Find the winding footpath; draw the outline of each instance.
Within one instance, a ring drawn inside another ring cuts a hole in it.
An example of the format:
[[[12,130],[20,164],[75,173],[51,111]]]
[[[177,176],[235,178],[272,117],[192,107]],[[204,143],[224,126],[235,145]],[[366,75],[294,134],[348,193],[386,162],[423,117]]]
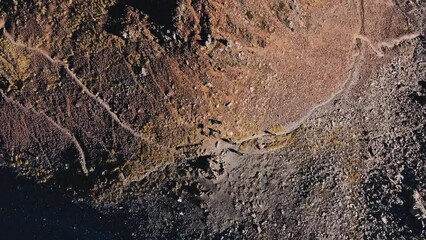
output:
[[[25,112],[29,112],[34,114],[45,119],[57,129],[70,139],[74,145],[79,155],[79,159],[82,171],[87,176],[89,172],[87,168],[86,160],[84,152],[79,142],[69,130],[61,126],[57,123],[50,117],[48,116],[44,113],[37,111],[36,110],[32,108],[28,108],[24,106],[19,102],[9,97],[0,89],[0,94],[5,101],[16,106],[20,109]]]
[[[386,48],[391,49],[400,44],[403,42],[407,41],[412,40],[420,36],[422,34],[415,32],[417,33],[412,33],[403,35],[391,40],[381,42],[377,44],[373,44],[371,40],[367,37],[363,35],[356,35],[355,38],[360,40],[364,42],[380,57],[384,57],[385,53],[383,49]]]
[[[353,56],[353,60],[350,68],[348,72],[348,76],[346,80],[337,92],[336,92],[328,99],[312,108],[305,116],[294,122],[290,123],[285,126],[283,131],[272,134],[271,133],[263,132],[240,140],[235,142],[219,140],[222,146],[220,150],[225,151],[239,152],[238,150],[242,144],[248,141],[257,140],[273,136],[278,137],[287,135],[298,129],[299,127],[321,109],[327,106],[348,91],[360,77],[359,72],[362,62],[364,56],[363,43],[364,42],[376,53],[378,57],[384,57],[385,53],[384,48],[391,49],[404,42],[418,38],[421,34],[417,32],[407,34],[375,44],[366,36],[364,35],[365,31],[365,17],[364,0],[359,0],[359,12],[360,26],[359,33],[355,35],[353,39],[354,41],[355,52]],[[242,155],[252,155],[265,154],[271,151],[260,149],[253,152],[247,153],[239,153]]]
[[[114,121],[134,136],[138,138],[141,136],[127,124],[120,120],[117,115],[111,109],[111,108],[105,101],[98,97],[88,89],[76,75],[74,72],[72,72],[68,65],[62,61],[54,59],[45,51],[41,49],[28,46],[22,43],[17,42],[13,38],[6,30],[6,28],[3,28],[3,33],[6,38],[12,45],[23,48],[41,55],[47,59],[50,63],[60,65],[65,69],[67,73],[83,91],[85,93],[91,98],[97,102],[102,108],[104,108]]]
[[[290,123],[285,126],[283,131],[272,134],[264,132],[231,143],[231,146],[238,146],[245,142],[265,137],[276,136],[280,136],[287,135],[291,133],[297,129],[307,120],[315,113],[320,109],[328,105],[339,97],[350,89],[359,77],[359,70],[364,53],[363,53],[361,44],[356,44],[356,51],[353,56],[353,60],[350,68],[348,73],[348,77],[340,89],[336,92],[328,99],[312,108],[305,116],[294,122]],[[362,35],[355,35],[354,38],[355,42],[361,41],[366,42],[369,47],[380,57],[384,57],[385,55],[383,48],[391,49],[405,41],[413,40],[421,35],[418,33],[412,33],[397,37],[397,38],[386,41],[381,42],[375,45],[366,37]],[[258,153],[260,154],[266,153],[262,151]]]
[[[365,25],[364,6],[364,0],[359,1],[360,28],[357,34],[353,36],[354,51],[349,69],[347,78],[338,90],[332,94],[329,98],[315,106],[311,110],[307,112],[305,116],[294,122],[287,124],[282,132],[272,134],[267,132],[262,132],[234,142],[231,140],[227,141],[217,138],[216,141],[220,143],[220,147],[213,150],[216,147],[210,146],[204,146],[205,153],[215,155],[219,152],[237,152],[243,144],[249,141],[267,139],[265,138],[284,136],[289,134],[296,130],[305,122],[321,109],[329,105],[348,91],[360,77],[359,71],[364,57],[365,45],[369,47],[379,57],[385,57],[385,48],[390,49],[395,47],[405,41],[413,40],[422,34],[416,32],[400,36],[396,38],[377,43],[373,43],[365,34],[364,25]],[[6,29],[5,27],[0,25],[3,29],[3,35],[11,44],[17,47],[23,48],[35,54],[42,56],[52,64],[60,66],[65,70],[67,74],[83,92],[103,108],[112,119],[116,123],[134,137],[142,140],[153,146],[173,154],[179,154],[180,150],[159,144],[144,136],[123,120],[115,113],[107,102],[92,92],[70,68],[68,64],[63,61],[52,58],[48,52],[42,49],[36,47],[32,47],[20,42],[16,41]],[[84,153],[79,143],[69,130],[61,126],[50,117],[31,108],[26,108],[16,101],[11,99],[1,92],[2,97],[27,111],[30,111],[45,118],[54,126],[71,139],[79,153],[81,166],[84,173],[88,174]],[[246,153],[241,153],[241,155],[255,155],[267,153],[271,151],[263,148]],[[150,73],[153,77],[154,82],[161,92],[162,88],[158,84],[150,68],[149,69]],[[143,178],[150,174],[153,171],[157,171],[154,169],[145,174]]]
[[[69,67],[65,62],[53,58],[44,50],[39,48],[28,46],[22,43],[16,41],[6,29],[4,26],[0,26],[3,27],[3,36],[13,45],[20,48],[23,48],[35,54],[42,56],[52,64],[58,65],[64,68],[69,77],[83,90],[83,92],[100,105],[119,126],[128,132],[133,136],[144,141],[153,146],[173,154],[180,154],[177,150],[157,143],[147,138],[136,131],[131,126],[120,119],[117,114],[112,111],[108,103],[89,90],[78,77]],[[32,108],[27,108],[17,101],[9,97],[2,91],[0,91],[0,95],[8,102],[17,106],[24,111],[28,111],[47,120],[51,124],[71,140],[79,154],[79,160],[82,171],[85,175],[89,174],[87,166],[85,154],[79,142],[69,130],[59,124],[51,117]]]

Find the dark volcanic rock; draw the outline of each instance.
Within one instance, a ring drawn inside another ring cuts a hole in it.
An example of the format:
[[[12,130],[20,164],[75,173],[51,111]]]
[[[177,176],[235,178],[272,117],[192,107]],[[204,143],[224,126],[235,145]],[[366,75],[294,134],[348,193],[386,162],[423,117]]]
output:
[[[138,1],[134,0],[56,1],[0,1],[0,186],[0,232],[8,238],[29,239],[367,239],[426,239],[426,207],[425,131],[426,81],[425,3],[418,1],[377,1],[269,0],[261,2],[253,0],[228,1],[222,0]]]

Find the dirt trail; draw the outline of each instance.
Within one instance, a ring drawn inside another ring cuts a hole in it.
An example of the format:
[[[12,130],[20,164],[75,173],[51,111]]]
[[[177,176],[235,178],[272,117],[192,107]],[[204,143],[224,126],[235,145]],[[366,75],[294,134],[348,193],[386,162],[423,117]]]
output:
[[[28,46],[22,43],[18,42],[7,32],[6,28],[3,28],[3,34],[8,41],[13,45],[18,47],[23,48],[40,55],[47,59],[50,63],[59,65],[63,67],[67,73],[74,81],[83,91],[85,93],[102,107],[118,125],[124,129],[136,138],[142,139],[144,141],[150,144],[159,148],[175,154],[179,152],[174,149],[157,143],[156,143],[142,135],[135,130],[128,124],[121,120],[116,113],[114,113],[108,103],[103,100],[90,91],[87,87],[77,76],[69,67],[67,63],[53,58],[44,50],[39,48]]]
[[[349,71],[349,75],[347,79],[340,89],[336,92],[328,99],[312,108],[305,116],[296,121],[289,124],[285,126],[283,131],[271,134],[272,133],[263,132],[234,142],[230,141],[229,142],[225,142],[221,140],[223,148],[231,149],[231,151],[236,151],[243,143],[254,140],[258,140],[264,138],[273,136],[274,137],[284,136],[290,134],[294,131],[298,129],[305,121],[322,108],[325,107],[338,98],[343,94],[349,90],[359,76],[359,69],[363,55],[361,46],[358,46],[353,58],[353,62]],[[264,154],[270,152],[269,150],[265,150],[259,149],[260,150],[253,151],[249,153],[245,153],[245,155],[255,155]]]
[[[297,121],[289,124],[284,127],[284,131],[273,134],[279,136],[288,134],[299,128],[302,123],[304,122],[317,111],[321,108],[327,105],[342,95],[343,93],[348,91],[355,81],[355,80],[359,75],[359,69],[361,61],[363,57],[362,49],[362,45],[358,45],[360,46],[356,46],[356,52],[354,56],[352,65],[349,71],[349,77],[339,90],[335,93],[327,100],[317,105],[312,109],[303,117]],[[373,50],[380,57],[384,57],[385,54],[382,48],[392,48],[405,41],[412,40],[420,36],[420,33],[413,33],[409,34],[403,35],[396,38],[381,42],[377,44],[377,47],[371,43],[371,42],[367,37],[360,35],[354,35],[355,42],[360,41],[366,42]],[[236,142],[236,144],[240,144],[247,141],[257,139],[265,136],[269,136],[272,134],[265,133],[261,133],[241,140]]]
[[[405,41],[413,40],[421,35],[420,33],[412,33],[408,34],[402,35],[396,38],[385,41],[375,44],[367,37],[363,35],[356,35],[355,38],[360,40],[364,42],[380,57],[384,57],[385,55],[383,48],[386,48],[391,49]]]
[[[353,60],[348,71],[348,76],[346,80],[342,85],[337,92],[333,93],[331,97],[315,106],[303,117],[296,121],[286,125],[283,131],[272,134],[266,131],[237,141],[228,141],[218,138],[213,140],[220,143],[218,148],[213,146],[211,141],[207,141],[204,145],[205,153],[217,153],[225,151],[230,151],[237,152],[241,145],[249,141],[258,140],[262,141],[263,139],[288,135],[297,129],[309,118],[318,111],[328,105],[348,91],[354,83],[359,77],[359,69],[363,59],[363,43],[366,43],[380,58],[385,56],[384,48],[392,48],[405,41],[413,39],[419,36],[419,33],[413,33],[400,36],[396,38],[385,41],[375,44],[373,44],[369,38],[364,35],[365,30],[364,1],[360,0],[358,3],[359,10],[360,26],[359,33],[354,36],[354,49]],[[26,49],[36,54],[41,55],[51,63],[56,64],[64,68],[67,73],[82,90],[85,93],[102,107],[119,126],[124,129],[136,138],[138,138],[150,144],[159,148],[175,154],[180,153],[175,149],[159,144],[148,138],[142,135],[129,124],[120,119],[118,115],[113,112],[109,104],[88,89],[88,88],[80,79],[69,67],[67,63],[53,58],[44,50],[39,48],[28,46],[23,43],[17,42],[7,31],[4,26],[3,31],[4,36],[12,45]],[[264,154],[271,151],[267,149],[258,149],[243,154],[249,155],[258,154]],[[160,92],[164,93],[155,78],[152,71],[149,66],[148,70],[153,77],[153,80]],[[73,136],[68,132],[69,135]]]
[[[6,100],[6,102],[17,106],[20,109],[25,112],[30,112],[45,119],[56,128],[60,131],[67,137],[71,140],[79,154],[79,159],[81,167],[82,170],[85,175],[88,175],[89,171],[88,171],[84,152],[79,142],[69,130],[61,126],[57,123],[50,117],[45,114],[46,113],[39,112],[32,108],[28,108],[24,106],[19,102],[7,96],[6,95],[2,90],[0,90],[0,94],[2,98]]]
[[[353,56],[353,61],[349,70],[347,79],[338,91],[333,94],[330,98],[312,108],[305,116],[294,122],[290,123],[285,126],[283,131],[272,134],[267,132],[266,131],[234,142],[232,141],[225,142],[221,140],[222,146],[220,150],[227,149],[227,151],[236,151],[243,143],[268,137],[274,136],[276,137],[288,135],[297,129],[308,119],[315,113],[335,100],[340,97],[352,87],[355,82],[359,77],[359,70],[363,57],[363,48],[362,41],[368,44],[379,57],[384,57],[386,52],[382,51],[384,47],[388,48],[392,48],[403,42],[417,38],[421,33],[413,33],[402,35],[396,38],[381,42],[375,45],[372,43],[370,39],[363,35],[365,31],[365,19],[364,0],[360,0],[358,3],[359,11],[360,25],[359,34],[354,35],[354,42],[355,52]],[[264,154],[270,152],[269,150],[264,150],[260,149],[253,152],[244,153],[248,155],[259,154]],[[215,150],[217,153],[218,149]]]

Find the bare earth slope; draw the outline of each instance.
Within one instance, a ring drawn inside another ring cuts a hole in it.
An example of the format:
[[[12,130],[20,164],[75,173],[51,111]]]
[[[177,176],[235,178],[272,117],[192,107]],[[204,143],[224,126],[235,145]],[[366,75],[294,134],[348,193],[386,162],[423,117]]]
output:
[[[418,1],[380,0],[374,1],[353,0],[335,1],[309,0],[227,1],[223,0],[137,1],[130,0],[60,1],[0,1],[0,165],[4,181],[25,188],[19,194],[4,186],[0,191],[9,192],[24,206],[26,197],[40,191],[37,208],[31,215],[27,210],[14,213],[32,223],[46,213],[46,225],[27,224],[30,236],[48,232],[72,237],[65,226],[75,224],[75,235],[85,239],[205,238],[372,239],[424,239],[426,234],[424,130],[425,78],[425,3]],[[57,211],[70,211],[77,206],[88,210],[75,213],[76,217],[87,214],[87,222],[78,223],[59,217]],[[61,198],[60,210],[49,210],[48,206]],[[0,200],[0,211],[14,208]],[[116,222],[121,222],[114,229],[104,230]],[[41,200],[52,192],[54,197]],[[65,227],[55,231],[55,224]]]

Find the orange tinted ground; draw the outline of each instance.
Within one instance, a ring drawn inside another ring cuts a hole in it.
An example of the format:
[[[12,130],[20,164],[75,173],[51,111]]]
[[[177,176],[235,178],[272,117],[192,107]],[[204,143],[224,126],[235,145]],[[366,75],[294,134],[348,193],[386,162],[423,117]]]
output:
[[[350,78],[355,63],[365,77],[384,61],[371,48],[413,32],[401,11],[391,1],[358,1],[352,0],[336,1],[305,0],[301,1],[277,0],[258,1],[252,0],[229,1],[225,0],[203,1],[186,1],[180,2],[176,27],[177,39],[160,43],[145,15],[136,8],[126,6],[121,22],[122,28],[118,33],[112,34],[104,29],[109,18],[107,8],[99,10],[96,21],[86,26],[83,21],[74,26],[78,13],[63,11],[70,6],[53,2],[44,15],[36,12],[24,22],[9,18],[10,40],[2,39],[11,52],[22,51],[23,45],[32,48],[24,54],[33,57],[30,69],[44,74],[46,69],[67,66],[65,74],[46,74],[59,82],[69,84],[67,89],[55,88],[55,84],[50,84],[50,88],[41,87],[47,78],[39,73],[39,79],[24,81],[25,87],[20,91],[12,91],[8,94],[15,99],[22,98],[22,103],[31,103],[37,111],[44,112],[54,109],[49,116],[74,133],[82,129],[88,134],[81,138],[97,140],[103,138],[115,144],[103,144],[106,150],[119,148],[133,157],[133,151],[121,146],[119,141],[115,142],[115,131],[119,130],[141,142],[153,147],[162,146],[166,149],[197,144],[209,147],[210,141],[203,142],[206,136],[215,141],[219,138],[230,138],[237,141],[264,131],[285,132],[286,127],[304,118],[317,106],[331,98]],[[93,132],[108,130],[103,123],[93,123],[92,118],[82,118],[84,111],[104,106],[96,112],[98,120],[108,123],[112,121],[111,133],[103,133],[93,137]],[[83,109],[68,110],[70,101],[45,101],[56,96],[73,96],[74,105],[84,105]],[[155,160],[143,148],[142,167]],[[202,36],[207,27],[211,33],[211,41]],[[48,17],[56,12],[60,17],[53,21]],[[361,48],[362,53],[356,62],[355,57]],[[209,119],[219,120],[222,124],[212,123]],[[18,44],[10,44],[14,38]],[[68,114],[69,118],[59,118]],[[85,145],[93,146],[91,142]]]
[[[355,52],[353,35],[359,32],[360,24],[359,9],[356,3],[341,3],[341,1],[322,1],[306,1],[291,7],[285,3],[271,1],[261,4],[257,1],[248,1],[243,6],[236,1],[219,1],[212,5],[212,14],[214,18],[214,37],[227,39],[233,43],[232,50],[225,52],[220,49],[212,52],[213,58],[219,63],[223,61],[223,55],[228,55],[232,58],[239,58],[244,60],[224,66],[224,73],[220,74],[216,71],[210,70],[211,74],[219,75],[214,80],[213,85],[217,87],[219,106],[224,111],[216,111],[220,118],[226,119],[231,131],[227,133],[232,137],[232,131],[238,136],[242,136],[268,129],[277,124],[286,125],[300,118],[316,105],[330,97],[347,80],[348,72]],[[233,103],[229,108],[223,106],[227,102],[221,102],[221,95],[230,95],[225,101]],[[231,27],[226,21],[233,22]]]
[[[301,118],[317,105],[331,97],[348,79],[356,50],[354,37],[365,29],[364,35],[376,42],[402,35],[408,32],[400,22],[404,19],[402,13],[392,4],[384,4],[380,1],[368,1],[364,3],[356,1],[263,1],[247,0],[242,5],[240,1],[214,1],[210,8],[213,26],[213,36],[217,39],[225,39],[233,43],[231,48],[220,47],[211,51],[212,65],[221,65],[220,71],[210,68],[208,74],[214,76],[212,90],[217,96],[212,99],[216,108],[212,110],[212,115],[224,121],[229,130],[225,133],[229,137],[242,137],[268,129],[279,124],[285,126]],[[242,61],[232,61],[238,58]]]

